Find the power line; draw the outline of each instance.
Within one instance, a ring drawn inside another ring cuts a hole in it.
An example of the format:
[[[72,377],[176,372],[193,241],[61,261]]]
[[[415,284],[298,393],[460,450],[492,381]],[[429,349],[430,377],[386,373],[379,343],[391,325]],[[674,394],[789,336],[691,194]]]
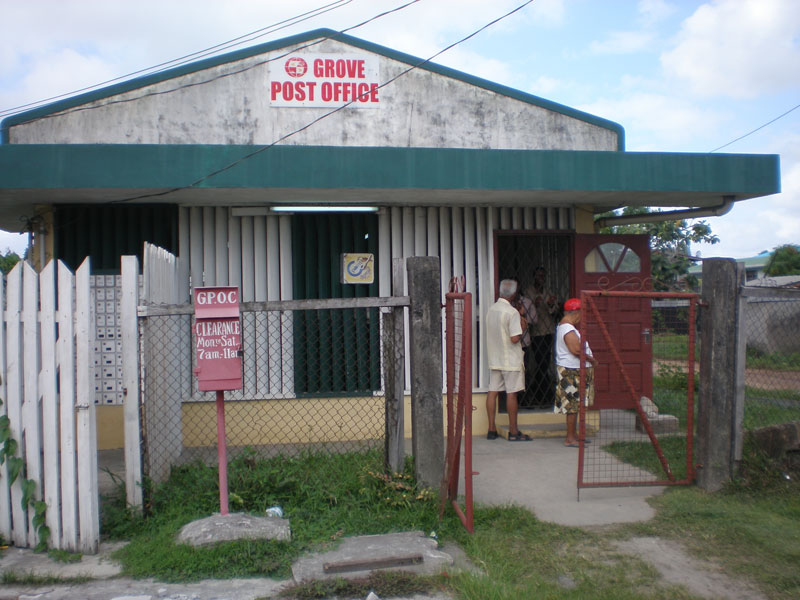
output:
[[[363,94],[350,101],[324,114],[308,123],[302,127],[282,136],[271,143],[256,150],[217,170],[202,177],[189,185],[177,187],[161,192],[141,195],[107,202],[109,204],[117,204],[158,197],[162,197],[175,192],[191,188],[219,174],[229,170],[239,164],[273,147],[283,141],[311,127],[318,122],[342,110],[348,106],[360,100]],[[430,56],[409,67],[395,76],[379,85],[378,89],[385,87],[410,72],[430,62],[438,56],[458,45],[470,39],[484,30],[514,14],[533,2],[535,0],[528,0],[516,8],[493,20],[464,37]],[[354,29],[382,16],[402,9],[420,0],[414,0],[402,6],[378,15],[355,26],[342,30],[340,33]],[[308,44],[292,51],[296,51],[315,44]],[[58,228],[62,228],[67,224],[61,224]],[[281,57],[277,57],[270,60],[274,60]]]
[[[68,111],[63,111],[55,115],[46,115],[28,122],[33,122],[43,119],[62,115],[69,112],[76,112],[80,110],[88,110],[113,104],[132,101],[155,95],[170,93],[178,90],[211,82],[229,76],[247,71],[255,67],[281,58],[298,51],[318,44],[330,38],[330,36],[326,36],[287,52],[236,71],[223,74],[208,80],[182,86],[161,92],[155,92],[129,99],[109,102],[99,106],[83,107],[77,107]],[[187,189],[196,185],[208,178],[236,166],[232,164],[205,177],[187,186],[183,186],[160,192],[133,197],[110,201],[109,204],[115,204],[143,199],[163,196],[183,189]],[[378,14],[360,23],[337,32],[342,33],[355,29],[387,15],[397,12],[421,0],[412,0],[402,5]],[[287,135],[264,147],[262,151],[297,133],[306,129],[328,115],[326,114],[307,125]],[[20,218],[27,224],[22,232],[28,231],[32,219],[24,216]],[[349,102],[330,113],[337,112],[353,102]],[[247,159],[250,155],[238,160],[236,164]],[[62,228],[67,224],[63,224],[58,228]],[[534,1],[530,0],[526,4]]]
[[[76,106],[53,114],[44,115],[24,122],[28,124],[42,120],[61,117],[68,114],[108,107],[113,105],[137,101],[145,98],[169,94],[182,90],[207,84],[228,77],[242,73],[287,56],[293,53],[319,44],[329,39],[332,36],[325,36],[297,47],[284,53],[249,65],[236,70],[220,74],[205,80],[181,85],[174,88],[158,91],[152,91],[133,97],[107,101],[102,104]],[[376,15],[357,24],[339,31],[334,35],[347,32],[365,25],[387,15],[398,12],[422,0],[411,0],[404,4]],[[8,130],[8,127],[3,127],[0,131]]]
[[[283,141],[311,127],[322,120],[335,114],[359,100],[370,92],[367,92],[320,116],[297,129],[280,137],[269,144],[262,146],[231,163],[204,176],[190,184],[174,188],[169,190],[112,201],[109,203],[120,203],[156,197],[161,197],[179,191],[194,187],[215,176],[227,171],[241,163],[273,147]],[[535,0],[528,0],[522,4],[501,16],[491,21],[464,37],[430,56],[407,68],[385,82],[378,85],[377,90],[385,87],[414,70],[430,62],[438,56],[458,45],[470,39],[491,26],[519,11]]]
[[[709,153],[713,153],[721,149],[731,145],[736,142],[741,140],[751,135],[784,117],[800,107],[800,103],[782,114],[775,118],[745,134],[721,146],[709,151]]]
[[[254,40],[342,7],[354,1],[352,0],[337,0],[301,14],[272,24],[216,45],[164,62],[101,82],[72,91],[0,111],[0,117],[11,115],[29,109],[40,106],[58,99],[89,91],[112,83],[147,73],[152,74],[162,72],[168,68],[173,68],[187,63]]]

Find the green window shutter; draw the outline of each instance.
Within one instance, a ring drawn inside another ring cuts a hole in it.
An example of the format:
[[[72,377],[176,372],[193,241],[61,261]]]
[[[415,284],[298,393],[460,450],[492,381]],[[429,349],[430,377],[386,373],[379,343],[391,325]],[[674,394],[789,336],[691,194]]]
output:
[[[295,377],[295,391],[298,396],[308,396],[370,393],[380,387],[380,338],[378,309],[340,309],[342,310],[294,311]],[[347,285],[340,283],[340,254],[351,252],[369,252],[375,256],[374,273],[379,273],[377,262],[378,237],[378,217],[372,214],[297,214],[292,217],[293,237],[293,273],[294,295],[295,299],[316,299],[378,296],[378,279],[368,285]]]

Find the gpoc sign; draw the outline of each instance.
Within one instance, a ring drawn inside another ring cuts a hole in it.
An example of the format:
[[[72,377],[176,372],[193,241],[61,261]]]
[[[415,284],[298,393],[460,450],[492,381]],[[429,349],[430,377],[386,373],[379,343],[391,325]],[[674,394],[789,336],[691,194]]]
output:
[[[195,328],[196,366],[195,373],[198,378],[198,390],[203,391],[216,391],[240,389],[243,387],[241,349],[241,328],[239,306],[239,290],[235,287],[206,287],[195,289],[194,299],[195,309]]]

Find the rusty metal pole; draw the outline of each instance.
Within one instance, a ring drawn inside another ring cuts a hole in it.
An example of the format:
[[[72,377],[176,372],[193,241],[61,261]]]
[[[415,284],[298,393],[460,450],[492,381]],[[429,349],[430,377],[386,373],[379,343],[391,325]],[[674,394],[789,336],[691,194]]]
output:
[[[228,495],[227,462],[226,429],[225,420],[224,391],[218,390],[216,393],[217,427],[218,461],[219,481],[220,515],[228,515]]]

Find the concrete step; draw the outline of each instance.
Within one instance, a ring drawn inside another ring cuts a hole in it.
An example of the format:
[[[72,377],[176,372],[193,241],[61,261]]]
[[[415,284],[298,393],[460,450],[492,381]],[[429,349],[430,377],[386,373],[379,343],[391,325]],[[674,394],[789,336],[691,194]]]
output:
[[[518,426],[520,431],[534,438],[559,437],[564,437],[566,434],[566,427],[565,423],[559,424],[526,424],[518,421]],[[497,431],[503,438],[508,439],[510,431],[508,425],[497,423]]]

